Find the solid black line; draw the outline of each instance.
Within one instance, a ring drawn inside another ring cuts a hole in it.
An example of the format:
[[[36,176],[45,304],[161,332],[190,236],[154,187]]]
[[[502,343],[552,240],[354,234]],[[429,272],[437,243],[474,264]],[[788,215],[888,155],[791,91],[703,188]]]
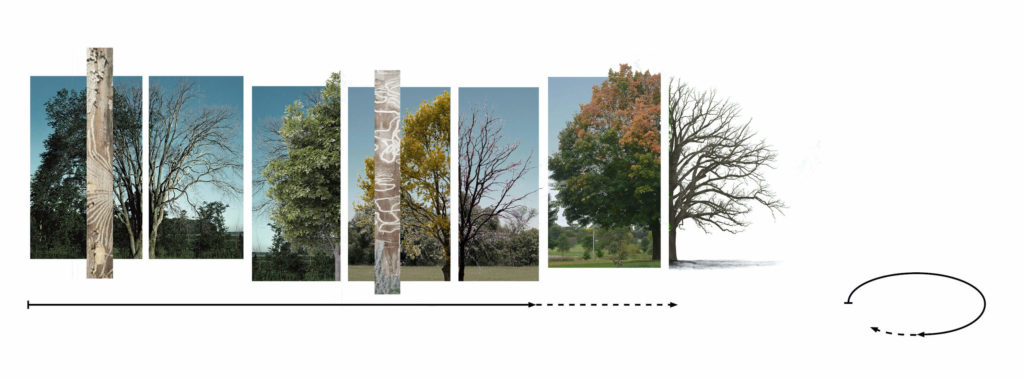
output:
[[[966,281],[949,275],[927,272],[904,272],[880,276],[867,281],[859,285],[849,294],[845,304],[852,304],[852,296],[858,289],[871,282],[881,279],[895,276],[908,275],[926,275],[937,276],[955,280],[965,284],[969,286],[979,293],[983,301],[983,307],[979,315],[969,323],[954,329],[938,332],[930,333],[922,332],[917,335],[923,336],[930,335],[938,335],[950,333],[963,329],[971,325],[980,319],[985,312],[987,305],[987,300],[982,291],[972,284]]]
[[[27,302],[27,310],[33,306],[40,307],[529,307],[528,303],[33,303]]]

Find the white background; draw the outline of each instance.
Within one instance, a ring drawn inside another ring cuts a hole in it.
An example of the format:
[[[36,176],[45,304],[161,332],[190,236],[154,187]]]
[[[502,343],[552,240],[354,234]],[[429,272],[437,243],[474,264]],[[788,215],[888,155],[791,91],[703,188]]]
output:
[[[1,369],[4,377],[328,377],[668,377],[1023,377],[1019,366],[1021,333],[1021,195],[1022,13],[1013,3],[769,2],[506,2],[505,6],[438,2],[276,2],[261,6],[208,1],[83,3],[9,3],[0,17],[4,46],[2,77],[6,135],[2,140],[5,250],[0,255]],[[759,211],[750,230],[738,235],[707,235],[689,228],[680,237],[681,258],[780,260],[772,267],[713,271],[545,269],[537,283],[403,283],[400,297],[373,297],[371,283],[251,283],[249,261],[116,261],[114,280],[85,280],[84,261],[29,261],[28,256],[29,78],[33,75],[84,75],[87,46],[114,46],[115,75],[245,75],[247,131],[251,85],[321,85],[330,71],[342,70],[346,86],[371,86],[373,69],[401,69],[403,86],[540,86],[541,150],[546,148],[547,76],[599,76],[620,62],[663,73],[663,94],[669,77],[678,77],[700,88],[713,88],[742,105],[758,131],[779,151],[778,167],[768,178],[790,209],[776,220]],[[677,308],[604,309],[576,308],[24,308],[26,302],[381,302],[677,302]],[[874,323],[914,321],[871,304],[898,304],[909,295],[938,302],[919,315],[922,325],[955,327],[973,318],[980,304],[976,295],[954,284],[909,280],[869,284],[850,306],[842,304],[852,287],[875,276],[902,271],[935,271],[966,279],[986,292],[989,308],[977,324],[956,333],[925,338],[889,337],[869,332]]]

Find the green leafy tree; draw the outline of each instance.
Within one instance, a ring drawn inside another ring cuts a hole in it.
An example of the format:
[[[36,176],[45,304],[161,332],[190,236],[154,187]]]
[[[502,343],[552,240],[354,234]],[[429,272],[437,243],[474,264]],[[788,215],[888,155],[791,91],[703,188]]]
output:
[[[607,251],[610,255],[611,259],[616,266],[621,267],[624,261],[628,260],[630,256],[638,254],[639,250],[636,241],[628,227],[619,227],[617,228],[604,228],[599,232],[598,247],[599,251]]]
[[[44,150],[41,156],[41,163],[32,177],[30,201],[31,225],[31,254],[33,258],[85,258],[85,95],[84,91],[73,91],[62,89],[45,103],[48,124],[53,130],[43,143]]]
[[[316,251],[326,249],[331,250],[334,256],[334,278],[339,281],[341,273],[340,244],[340,74],[332,73],[316,102],[308,106],[298,101],[287,107],[279,134],[288,153],[268,162],[263,174],[267,181],[267,195],[276,205],[271,211],[270,218],[281,230],[285,238],[294,244]]]
[[[560,251],[562,255],[568,255],[569,251],[572,246],[570,239],[566,234],[560,234],[557,240],[557,246]]]
[[[282,275],[279,279],[290,280],[301,280],[305,272],[303,261],[300,255],[284,237],[280,229],[271,224],[274,234],[271,247],[270,246],[269,262],[274,271]]]
[[[556,199],[567,220],[572,223],[610,227],[643,226],[652,232],[654,240],[658,239],[660,207],[659,193],[660,173],[660,75],[636,71],[627,65],[622,65],[618,71],[609,70],[609,79],[594,88],[591,101],[581,106],[580,110],[559,134],[559,150],[548,160],[557,191]],[[653,261],[661,258],[656,244],[652,256]]]
[[[30,181],[30,257],[35,258],[85,258],[85,216],[86,166],[85,162],[86,118],[86,98],[84,90],[61,89],[45,103],[46,118],[52,132],[44,141],[40,164]],[[141,149],[135,149],[141,145],[141,91],[138,87],[118,86],[115,90],[113,107],[115,144],[114,168],[115,196],[116,241],[120,241],[115,252],[117,258],[139,257],[138,252],[141,248],[141,170]]]
[[[224,203],[216,201],[214,202],[205,202],[198,208],[198,218],[196,221],[198,229],[198,236],[196,240],[196,245],[192,252],[197,259],[201,253],[205,253],[218,252],[225,247],[226,231],[225,223],[223,214],[227,207]]]
[[[449,217],[450,181],[449,157],[450,147],[450,94],[446,91],[430,102],[424,101],[416,112],[409,113],[402,122],[401,179],[401,196],[402,244],[403,261],[410,260],[428,261],[441,260],[444,280],[450,280],[450,221]],[[363,190],[362,201],[357,207],[369,207],[374,198],[374,161],[372,156],[365,159],[365,174],[358,178],[359,187]],[[416,236],[426,236],[434,240],[430,243],[426,243]],[[433,256],[419,257],[424,254]]]

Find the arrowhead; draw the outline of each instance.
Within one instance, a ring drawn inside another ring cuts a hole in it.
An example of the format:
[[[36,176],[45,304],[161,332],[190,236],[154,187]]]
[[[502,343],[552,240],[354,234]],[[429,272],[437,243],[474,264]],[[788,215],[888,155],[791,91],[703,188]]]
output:
[[[526,305],[528,305],[528,307],[534,307],[535,305],[534,303],[530,302]]]
[[[669,307],[673,307],[677,306],[677,304],[673,302],[671,302],[667,305],[669,305]]]
[[[877,327],[872,326],[871,329],[872,331],[876,332],[876,333],[880,331],[881,330]]]
[[[926,333],[924,332],[920,332],[918,335],[923,338],[924,336],[925,338]]]

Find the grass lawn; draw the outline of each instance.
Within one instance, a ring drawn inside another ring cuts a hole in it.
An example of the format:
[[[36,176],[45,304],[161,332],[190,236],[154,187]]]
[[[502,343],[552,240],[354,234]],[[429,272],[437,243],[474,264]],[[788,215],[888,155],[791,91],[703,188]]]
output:
[[[507,266],[472,266],[466,268],[466,281],[538,281],[538,266],[511,267]],[[402,266],[401,271],[401,281],[443,281],[443,276],[439,266]],[[374,267],[367,265],[350,265],[348,269],[349,281],[374,281]]]
[[[517,267],[507,266],[466,266],[465,281],[537,281],[539,276],[539,270],[538,266],[521,266]]]
[[[567,251],[563,251],[559,249],[552,249],[549,253],[548,267],[597,268],[615,268],[617,267],[607,254],[600,258],[593,256],[588,260],[583,259],[584,253],[590,250],[589,245],[585,247],[578,243]],[[652,261],[649,253],[645,255],[631,255],[624,260],[622,267],[627,268],[656,268],[660,267],[660,261]]]
[[[440,266],[403,266],[401,269],[401,281],[443,281],[443,276]],[[374,266],[368,265],[348,265],[348,275],[349,281],[374,281]]]
[[[615,263],[609,260],[590,260],[588,261],[553,261],[549,262],[549,267],[554,268],[562,268],[566,267],[575,268],[616,268]],[[622,268],[660,268],[660,261],[642,260],[629,260],[623,262]]]

